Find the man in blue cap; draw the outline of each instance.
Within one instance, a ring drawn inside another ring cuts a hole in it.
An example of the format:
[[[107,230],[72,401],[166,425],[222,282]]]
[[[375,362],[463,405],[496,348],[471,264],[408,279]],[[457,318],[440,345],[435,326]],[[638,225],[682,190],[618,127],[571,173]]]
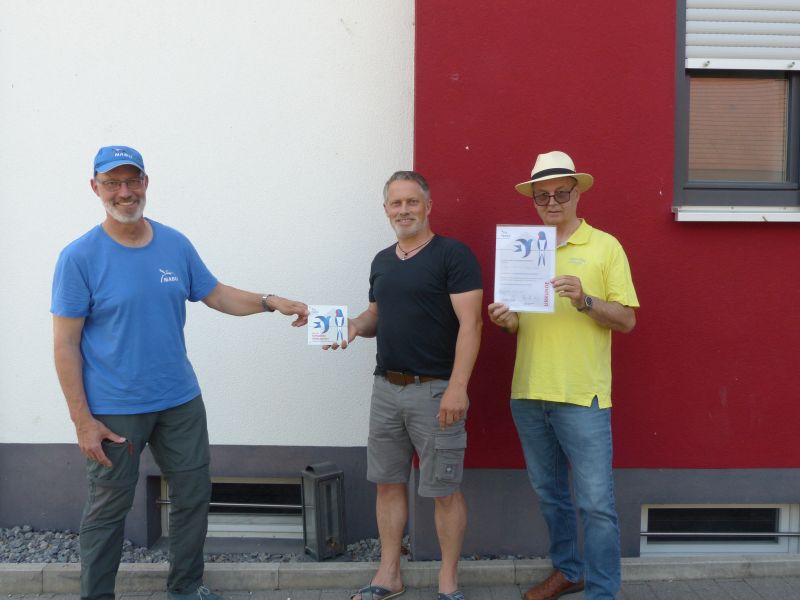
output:
[[[59,256],[53,282],[51,311],[54,316],[54,344],[56,368],[82,453],[86,456],[89,491],[80,530],[82,600],[113,600],[115,579],[121,557],[125,517],[131,508],[139,472],[139,457],[146,444],[170,485],[170,566],[167,585],[169,600],[220,598],[203,586],[203,552],[210,495],[209,445],[204,405],[196,377],[187,356],[183,332],[187,301],[200,301],[221,312],[239,316],[276,311],[297,317],[291,325],[304,326],[308,313],[306,304],[274,295],[248,292],[222,284],[211,274],[188,239],[176,230],[144,217],[148,179],[141,154],[128,146],[101,147],[95,158],[91,188],[101,200],[107,213],[104,221],[67,246]]]

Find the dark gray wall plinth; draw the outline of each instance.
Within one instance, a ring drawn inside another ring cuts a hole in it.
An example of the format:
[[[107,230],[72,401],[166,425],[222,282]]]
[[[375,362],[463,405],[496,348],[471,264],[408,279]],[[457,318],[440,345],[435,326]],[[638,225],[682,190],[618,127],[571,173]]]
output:
[[[800,503],[800,469],[615,469],[615,492],[621,532],[621,547],[623,556],[639,556],[640,542],[641,506],[645,504],[729,504]],[[549,540],[546,527],[539,513],[537,502],[524,470],[466,470],[462,487],[468,507],[468,526],[462,554],[506,554],[530,556],[547,556]],[[432,500],[412,494],[409,527],[414,558],[418,560],[439,559],[440,553],[435,533]]]
[[[800,503],[800,469],[618,469],[614,471],[623,556],[639,556],[640,513],[642,504],[717,504]],[[0,527],[28,524],[38,529],[77,529],[86,493],[84,460],[75,444],[0,444]],[[463,554],[546,556],[549,538],[524,470],[467,469],[463,488],[469,512],[469,519]],[[366,448],[239,446],[213,446],[211,475],[238,477],[296,477],[309,464],[325,461],[334,462],[344,471],[347,542],[378,536],[375,520],[375,486],[366,481]],[[160,533],[160,520],[155,500],[159,494],[159,472],[149,453],[145,450],[135,503],[126,524],[126,537],[139,545],[154,541]],[[433,500],[416,496],[416,469],[409,485],[409,528],[413,557],[418,560],[440,558],[433,517]]]
[[[78,529],[86,493],[85,460],[75,444],[0,444],[0,528],[26,524],[38,529]],[[366,464],[366,448],[239,446],[212,446],[211,476],[248,477],[299,477],[300,471],[310,464],[326,461],[334,462],[344,473],[347,543],[378,535],[374,516],[375,488],[365,480]],[[160,516],[155,500],[160,494],[160,473],[149,451],[144,450],[134,504],[126,523],[125,537],[139,545],[146,545],[155,541],[160,535]]]

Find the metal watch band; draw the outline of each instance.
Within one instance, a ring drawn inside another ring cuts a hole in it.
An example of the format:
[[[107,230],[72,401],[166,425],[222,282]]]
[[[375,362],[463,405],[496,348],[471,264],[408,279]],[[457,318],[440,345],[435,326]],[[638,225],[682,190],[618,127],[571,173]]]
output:
[[[261,304],[265,312],[274,312],[275,308],[269,308],[268,303],[268,301],[267,303],[269,297],[274,296],[274,294],[267,294],[261,296]]]

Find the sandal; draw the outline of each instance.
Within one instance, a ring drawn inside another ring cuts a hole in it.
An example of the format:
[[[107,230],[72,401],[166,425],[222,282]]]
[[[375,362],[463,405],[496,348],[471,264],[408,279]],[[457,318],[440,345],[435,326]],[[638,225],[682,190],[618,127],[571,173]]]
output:
[[[440,592],[438,592],[437,600],[465,600],[464,594],[459,590],[457,590],[449,594],[447,594]]]
[[[361,595],[361,600],[387,600],[398,597],[406,591],[404,587],[397,592],[393,592],[389,589],[373,585],[367,585],[350,596],[350,600],[353,600],[357,595]]]

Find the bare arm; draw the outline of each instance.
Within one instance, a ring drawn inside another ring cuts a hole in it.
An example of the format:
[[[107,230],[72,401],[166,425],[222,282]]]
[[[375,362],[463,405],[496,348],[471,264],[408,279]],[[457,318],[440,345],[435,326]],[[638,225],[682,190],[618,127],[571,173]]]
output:
[[[102,423],[94,418],[90,411],[86,397],[82,374],[83,362],[79,347],[85,318],[73,318],[54,316],[54,354],[56,370],[62,390],[66,399],[71,419],[75,425],[79,446],[83,455],[108,467],[113,466],[101,447],[103,440],[108,439],[120,443],[126,440],[110,430]]]
[[[244,316],[264,312],[262,301],[262,294],[245,291],[224,284],[218,283],[214,290],[202,300],[209,307],[229,315]],[[308,315],[308,306],[302,302],[290,300],[274,295],[269,295],[266,300],[269,310],[276,310],[284,315],[296,315],[297,319],[292,322],[292,326],[299,327],[306,324]]]
[[[450,295],[453,308],[459,322],[459,330],[456,342],[454,365],[448,385],[440,403],[439,417],[439,424],[442,429],[464,418],[469,404],[467,388],[479,350],[482,325],[481,312],[482,290],[473,290],[468,292]]]
[[[592,296],[592,310],[584,310],[583,313],[601,325],[615,331],[627,333],[633,329],[636,323],[635,310],[629,306],[625,306],[617,302],[611,302]],[[573,276],[561,276],[553,279],[553,290],[559,295],[569,298],[572,304],[576,309],[584,307],[586,295],[583,290],[580,278]]]
[[[356,317],[348,320],[348,337],[347,341],[343,341],[341,345],[335,344],[322,346],[323,350],[343,348],[344,349],[357,337],[371,338],[376,336],[378,317],[378,308],[376,302],[370,302],[368,308]]]
[[[614,331],[625,333],[632,331],[636,323],[635,309],[625,306],[617,302],[609,302],[593,297],[593,305],[591,311],[582,311],[587,315],[597,322],[597,323]]]

